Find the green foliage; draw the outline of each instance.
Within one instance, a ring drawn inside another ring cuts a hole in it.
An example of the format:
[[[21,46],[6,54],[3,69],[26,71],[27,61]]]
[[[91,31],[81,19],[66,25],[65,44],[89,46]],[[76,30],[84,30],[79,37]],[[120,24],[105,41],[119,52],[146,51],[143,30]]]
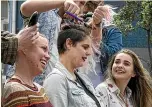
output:
[[[148,43],[148,47],[149,59],[151,59],[147,62],[149,66],[149,70],[151,73],[152,75],[152,55],[150,47],[150,44],[152,43],[152,1],[145,0],[143,1],[126,1],[126,5],[119,11],[118,16],[117,14],[114,18],[114,23],[117,25],[124,35],[128,35],[126,34],[131,31],[136,29],[137,28],[143,28],[145,31],[146,29],[147,35],[146,34],[148,41],[147,45]],[[151,43],[149,42],[151,41]]]
[[[146,30],[147,32],[148,30],[152,31],[152,1],[126,1],[126,5],[121,9],[120,10],[118,14],[114,18],[114,22],[120,29],[125,35],[130,31],[131,31],[139,27],[140,27]]]

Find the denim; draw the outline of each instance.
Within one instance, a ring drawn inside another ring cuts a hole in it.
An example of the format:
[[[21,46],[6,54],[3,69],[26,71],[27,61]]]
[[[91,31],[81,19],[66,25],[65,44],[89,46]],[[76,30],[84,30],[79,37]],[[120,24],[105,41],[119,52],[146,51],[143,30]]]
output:
[[[49,74],[47,76],[44,82],[44,86],[46,93],[54,107],[97,107],[96,103],[95,102],[91,97],[86,94],[82,86],[74,80],[73,79],[72,75],[67,70],[61,63],[56,63],[56,65],[52,72]],[[90,80],[89,79],[86,75],[79,72],[76,73],[82,78],[88,90],[97,98],[100,96],[96,94],[92,84]],[[102,101],[100,101],[101,107],[104,107],[102,103]]]
[[[58,34],[60,30],[61,18],[58,14],[58,9],[54,9],[46,12],[42,12],[39,17],[38,21],[40,25],[39,28],[39,32],[43,34],[44,34],[44,36],[48,39],[49,43],[49,47],[50,59],[43,73],[36,77],[34,80],[38,83],[42,85],[44,80],[48,73],[49,74],[51,72],[54,67],[56,62],[59,60],[59,56],[57,46],[57,42]]]

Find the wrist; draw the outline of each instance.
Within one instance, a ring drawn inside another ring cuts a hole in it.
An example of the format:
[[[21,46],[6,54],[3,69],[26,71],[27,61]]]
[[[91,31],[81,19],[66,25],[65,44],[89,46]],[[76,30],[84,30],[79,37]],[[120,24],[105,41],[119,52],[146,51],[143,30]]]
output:
[[[102,28],[102,23],[100,22],[97,24],[95,24],[95,28],[96,27]]]

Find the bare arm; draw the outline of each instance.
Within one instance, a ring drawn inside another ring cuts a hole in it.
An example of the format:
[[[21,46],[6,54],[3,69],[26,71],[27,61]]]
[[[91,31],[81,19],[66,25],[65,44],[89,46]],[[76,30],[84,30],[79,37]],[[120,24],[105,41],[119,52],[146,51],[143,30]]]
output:
[[[92,30],[91,34],[94,45],[98,50],[100,46],[100,42],[102,41],[102,29],[100,25],[101,22],[102,24],[102,19],[104,18],[108,19],[106,18],[109,17],[109,12],[107,7],[105,6],[98,6],[95,10],[93,14],[93,19],[92,24],[93,28],[94,28],[96,29],[92,29]]]
[[[42,0],[37,1],[33,0],[28,0],[24,2],[21,6],[21,11],[23,15],[27,17],[31,16],[31,15],[34,11],[38,11],[39,13],[48,11],[49,10],[57,8],[63,8],[63,7],[65,8],[59,11],[65,11],[63,10],[71,12],[76,14],[78,11],[79,10],[80,10],[78,6],[72,1],[74,0],[44,0],[40,1]]]
[[[94,27],[91,31],[92,40],[93,44],[97,50],[98,48],[99,50],[101,39],[102,41],[102,28],[100,27],[95,27],[95,30]]]

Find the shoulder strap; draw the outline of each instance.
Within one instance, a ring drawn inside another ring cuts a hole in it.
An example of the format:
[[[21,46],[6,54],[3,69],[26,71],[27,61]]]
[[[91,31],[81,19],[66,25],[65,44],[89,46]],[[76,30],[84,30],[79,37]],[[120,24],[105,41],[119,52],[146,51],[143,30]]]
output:
[[[79,76],[77,73],[75,73],[77,78],[80,80],[83,86],[84,89],[85,87],[85,90],[90,94],[86,94],[88,95],[94,100],[97,106],[97,107],[101,107],[99,102],[93,93],[91,92],[90,91],[86,86],[84,82]]]

